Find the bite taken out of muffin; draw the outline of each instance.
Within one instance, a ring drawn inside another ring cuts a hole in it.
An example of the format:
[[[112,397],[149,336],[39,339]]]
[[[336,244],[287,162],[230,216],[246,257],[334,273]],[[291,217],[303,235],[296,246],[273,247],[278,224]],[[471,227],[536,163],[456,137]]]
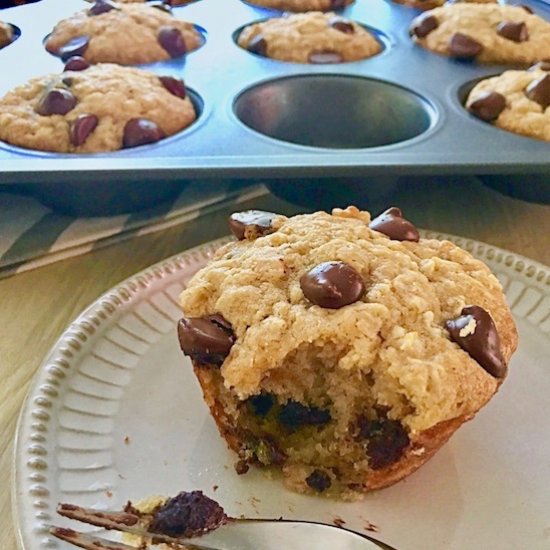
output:
[[[237,240],[218,249],[211,262],[194,276],[180,297],[184,316],[177,325],[181,348],[191,359],[206,402],[222,436],[237,456],[237,473],[245,473],[251,465],[281,471],[285,484],[295,491],[349,498],[396,483],[427,461],[455,431],[491,399],[507,375],[507,365],[517,345],[516,328],[499,282],[487,266],[451,242],[420,238],[416,227],[393,207],[372,220],[369,213],[351,208],[287,217],[258,210],[232,214],[229,225]]]

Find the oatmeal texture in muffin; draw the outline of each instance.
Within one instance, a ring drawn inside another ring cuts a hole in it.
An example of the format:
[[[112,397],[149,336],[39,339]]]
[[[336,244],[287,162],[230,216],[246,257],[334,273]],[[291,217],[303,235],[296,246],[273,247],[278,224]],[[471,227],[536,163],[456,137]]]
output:
[[[0,140],[22,147],[44,151],[79,153],[90,153],[115,150],[155,142],[180,131],[191,124],[196,118],[195,110],[182,81],[170,76],[163,76],[139,69],[109,64],[98,64],[79,70],[67,70],[62,73],[35,78],[11,91],[0,100]],[[86,67],[86,62],[81,58],[73,58],[68,63]]]
[[[544,140],[550,142],[550,62],[540,62],[527,71],[506,71],[500,75],[480,81],[471,91],[466,102],[466,106],[473,115],[502,129],[529,137]]]
[[[70,17],[59,22],[45,42],[46,49],[51,53],[65,59],[73,55],[80,55],[90,63],[115,63],[124,65],[143,64],[179,57],[198,48],[202,43],[202,37],[192,24],[174,17],[169,8],[161,9],[152,5],[135,3],[121,4],[107,0],[97,0],[91,7],[76,13]]]
[[[296,14],[285,17],[275,18],[248,26],[240,33],[238,40],[240,46],[254,53],[279,60],[302,63],[335,63],[359,60],[373,56],[381,50],[381,46],[374,36],[357,23],[331,13],[310,12],[305,14]]]
[[[520,6],[488,4],[456,3],[446,5],[426,12],[414,19],[410,28],[411,37],[418,44],[431,51],[458,59],[471,60],[482,63],[513,63],[518,65],[527,66],[550,57],[550,23]]]
[[[353,498],[363,492],[389,485],[414,471],[494,395],[506,374],[506,366],[517,344],[515,326],[498,280],[483,263],[450,242],[420,238],[415,227],[394,207],[372,221],[369,214],[352,207],[329,214],[322,212],[288,218],[269,213],[251,212],[233,215],[229,224],[239,240],[220,248],[208,266],[195,275],[180,297],[184,316],[178,327],[181,348],[190,356],[206,400],[224,438],[239,455],[238,472],[245,473],[250,464],[280,469],[290,489]]]

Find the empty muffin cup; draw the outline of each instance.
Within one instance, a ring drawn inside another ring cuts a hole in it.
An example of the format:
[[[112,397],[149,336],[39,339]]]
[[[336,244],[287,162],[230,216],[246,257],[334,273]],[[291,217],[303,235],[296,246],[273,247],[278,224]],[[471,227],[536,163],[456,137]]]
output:
[[[259,83],[241,92],[234,101],[233,109],[237,118],[250,129],[275,139],[295,144],[321,148],[338,149],[370,148],[390,145],[409,140],[426,132],[435,124],[436,111],[429,101],[417,94],[400,86],[376,79],[337,75],[325,74],[291,76]]]

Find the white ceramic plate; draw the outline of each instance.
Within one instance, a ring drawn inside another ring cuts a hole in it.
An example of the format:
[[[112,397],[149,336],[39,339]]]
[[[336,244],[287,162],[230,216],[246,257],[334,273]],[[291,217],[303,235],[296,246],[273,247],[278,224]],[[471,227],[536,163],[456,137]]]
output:
[[[374,535],[401,550],[550,549],[550,276],[550,268],[483,243],[426,232],[424,236],[451,239],[488,263],[503,283],[519,327],[520,345],[510,367],[510,375],[497,396],[469,423],[462,427],[433,459],[412,476],[394,486],[366,496],[362,502],[344,503],[290,493],[278,482],[254,471],[239,477],[233,471],[234,457],[227,449],[210,417],[187,359],[180,353],[175,328],[180,313],[176,299],[189,277],[205,263],[220,242],[208,244],[154,266],[109,291],[69,326],[40,369],[21,414],[17,435],[14,483],[14,508],[22,549],[70,548],[48,536],[47,524],[70,525],[55,513],[56,502],[62,501],[114,510],[128,501],[155,494],[173,495],[182,490],[200,489],[220,502],[231,515],[309,519],[330,523],[341,517],[351,529]],[[292,540],[283,549],[293,550]]]

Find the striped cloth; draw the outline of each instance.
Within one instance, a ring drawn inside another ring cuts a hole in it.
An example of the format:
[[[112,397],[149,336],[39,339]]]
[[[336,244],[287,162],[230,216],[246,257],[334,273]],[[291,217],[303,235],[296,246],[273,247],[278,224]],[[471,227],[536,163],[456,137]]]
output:
[[[56,213],[30,197],[0,191],[0,278],[28,270],[87,252],[129,238],[162,230],[194,219],[203,214],[267,194],[267,189],[262,185],[251,186],[243,183],[220,182],[215,185],[189,184],[176,198],[148,209],[129,214],[106,217],[80,218]]]

